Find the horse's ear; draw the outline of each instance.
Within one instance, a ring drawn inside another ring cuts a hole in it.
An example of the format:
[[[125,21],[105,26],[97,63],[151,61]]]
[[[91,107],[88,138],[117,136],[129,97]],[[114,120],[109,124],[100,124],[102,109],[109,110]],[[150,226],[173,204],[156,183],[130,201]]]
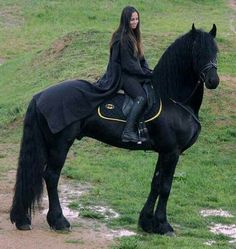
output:
[[[191,31],[194,36],[196,33],[196,29],[194,24],[193,22]]]
[[[215,24],[213,24],[213,26],[210,32],[208,33],[211,34],[214,39],[216,36],[217,29]]]

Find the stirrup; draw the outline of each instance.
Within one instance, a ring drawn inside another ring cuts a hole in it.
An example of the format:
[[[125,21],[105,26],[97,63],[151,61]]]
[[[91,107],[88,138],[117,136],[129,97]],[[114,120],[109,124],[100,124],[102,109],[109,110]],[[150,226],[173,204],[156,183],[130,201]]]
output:
[[[133,142],[139,144],[141,144],[148,141],[148,139],[144,137],[142,137],[138,135],[137,134],[136,138],[134,138],[131,136],[129,136],[129,133],[123,132],[121,139],[122,139],[122,142]]]

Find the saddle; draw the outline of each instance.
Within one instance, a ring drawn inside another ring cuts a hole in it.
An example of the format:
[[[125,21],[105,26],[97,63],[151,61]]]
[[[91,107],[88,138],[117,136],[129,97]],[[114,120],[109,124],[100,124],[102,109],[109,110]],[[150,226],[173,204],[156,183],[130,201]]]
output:
[[[133,99],[127,95],[121,92],[119,92],[109,99],[105,100],[98,108],[97,111],[100,118],[103,119],[117,122],[121,122],[125,123],[130,112],[133,104]],[[162,103],[160,98],[155,95],[153,87],[150,83],[142,85],[147,95],[148,103],[143,115],[138,125],[138,132],[141,137],[149,138],[148,131],[145,124],[155,119],[160,115],[162,108]]]

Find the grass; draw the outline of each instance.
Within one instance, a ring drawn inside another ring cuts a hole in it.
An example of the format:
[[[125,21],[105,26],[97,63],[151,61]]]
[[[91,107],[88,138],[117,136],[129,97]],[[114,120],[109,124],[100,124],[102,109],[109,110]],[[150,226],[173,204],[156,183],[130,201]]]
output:
[[[83,208],[80,212],[80,216],[82,217],[96,219],[103,219],[105,218],[104,215],[103,215],[98,212],[91,210],[85,208],[84,210]]]
[[[169,219],[176,231],[177,236],[173,238],[143,234],[137,230],[138,215],[147,197],[157,155],[152,152],[135,152],[111,147],[88,138],[75,143],[71,151],[72,155],[66,163],[63,174],[80,182],[91,182],[94,188],[80,200],[73,200],[71,207],[77,208],[84,207],[83,215],[100,219],[112,228],[126,228],[136,231],[139,235],[128,238],[121,238],[114,249],[148,248],[182,248],[209,248],[204,242],[211,240],[217,241],[210,248],[234,249],[235,244],[228,244],[228,238],[210,233],[208,227],[213,222],[235,224],[235,218],[227,218],[201,217],[199,213],[202,208],[221,208],[229,211],[236,217],[236,202],[235,191],[236,187],[235,124],[235,86],[228,80],[223,80],[220,87],[214,91],[206,91],[200,115],[202,124],[202,132],[197,143],[182,156],[178,165],[168,206]],[[20,140],[22,120],[27,105],[33,94],[57,82],[70,78],[81,78],[95,81],[105,70],[108,58],[108,47],[110,36],[118,24],[121,10],[127,3],[123,0],[117,1],[102,0],[98,2],[89,0],[85,1],[8,0],[0,2],[0,34],[1,38],[0,55],[6,62],[0,66],[0,132],[1,144],[18,144]],[[132,0],[128,2],[136,6],[142,16],[142,30],[146,56],[152,69],[168,45],[180,35],[188,31],[193,23],[198,27],[210,30],[213,23],[216,23],[218,31],[217,40],[219,47],[219,72],[221,76],[236,77],[235,63],[236,59],[236,37],[229,26],[234,13],[227,6],[227,1],[219,0],[171,0],[163,1],[145,0],[136,1]],[[86,207],[98,205],[108,205],[120,213],[120,217],[108,221]],[[13,166],[0,165],[5,171]],[[0,164],[4,160],[4,154],[0,152]],[[81,243],[73,240],[67,243]]]

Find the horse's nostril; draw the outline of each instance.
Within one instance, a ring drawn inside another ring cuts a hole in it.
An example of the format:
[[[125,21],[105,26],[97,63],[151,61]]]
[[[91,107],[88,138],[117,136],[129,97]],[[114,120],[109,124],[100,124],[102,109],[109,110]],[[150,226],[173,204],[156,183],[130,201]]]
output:
[[[210,78],[208,79],[208,83],[207,86],[206,84],[207,88],[212,89],[214,89],[218,86],[219,82],[219,78],[218,77],[216,78]]]

